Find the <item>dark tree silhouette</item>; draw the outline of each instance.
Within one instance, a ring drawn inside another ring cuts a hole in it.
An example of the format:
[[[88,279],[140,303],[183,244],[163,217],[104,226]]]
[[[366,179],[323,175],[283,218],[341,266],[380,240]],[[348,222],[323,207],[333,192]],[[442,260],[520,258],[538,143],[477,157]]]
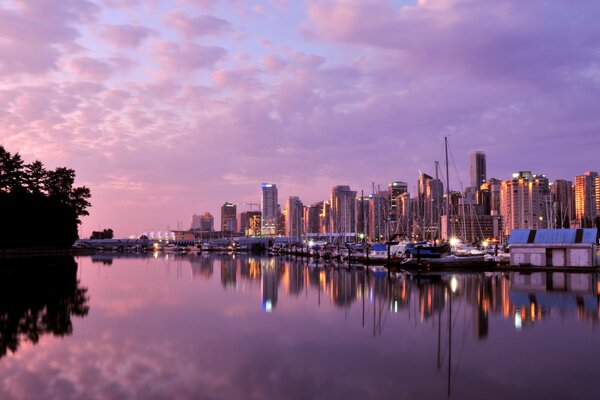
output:
[[[90,191],[87,187],[74,187],[75,175],[74,170],[63,167],[50,171],[46,170],[40,160],[26,165],[18,153],[13,155],[0,146],[0,220],[2,224],[0,231],[0,248],[37,247],[69,247],[78,238],[77,229],[81,216],[88,215]]]
[[[110,229],[105,229],[101,231],[93,231],[91,236],[90,239],[112,239],[113,237],[113,230],[109,228]]]

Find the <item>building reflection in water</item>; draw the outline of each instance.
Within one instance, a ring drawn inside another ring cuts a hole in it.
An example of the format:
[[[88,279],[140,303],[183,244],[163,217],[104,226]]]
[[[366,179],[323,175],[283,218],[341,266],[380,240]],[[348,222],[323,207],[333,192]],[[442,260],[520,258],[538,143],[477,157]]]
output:
[[[261,306],[264,311],[273,312],[279,301],[279,289],[283,290],[285,296],[296,297],[309,290],[316,293],[318,306],[325,300],[334,306],[345,309],[357,305],[369,308],[369,313],[379,314],[385,321],[385,313],[417,315],[420,322],[425,322],[434,317],[439,320],[440,314],[448,308],[448,286],[452,275],[445,274],[414,276],[404,275],[390,279],[386,274],[376,274],[360,269],[317,267],[300,260],[241,254],[236,255],[205,254],[191,258],[192,276],[210,279],[213,275],[213,267],[218,266],[222,286],[227,289],[237,288],[240,282],[260,283]],[[457,303],[464,302],[468,308],[473,337],[482,340],[489,336],[491,315],[514,321],[515,329],[521,329],[551,316],[563,317],[571,314],[580,321],[597,322],[600,318],[600,282],[596,273],[535,272],[531,273],[480,272],[454,275],[457,287],[453,297]],[[380,332],[379,326],[375,322],[375,332]]]
[[[37,343],[43,335],[65,336],[73,333],[72,317],[85,317],[89,311],[87,289],[81,287],[77,278],[77,264],[72,257],[57,257],[47,258],[43,257],[29,258],[3,259],[0,271],[0,359],[9,351],[13,353],[17,351],[21,342]]]
[[[213,274],[213,259],[210,255],[206,254],[190,256],[191,269],[191,273],[193,278],[200,277],[206,279],[210,279]]]
[[[263,310],[270,313],[276,307],[278,299],[278,291],[280,280],[282,274],[280,265],[277,265],[275,258],[268,258],[261,261],[261,286],[262,300],[261,302]]]

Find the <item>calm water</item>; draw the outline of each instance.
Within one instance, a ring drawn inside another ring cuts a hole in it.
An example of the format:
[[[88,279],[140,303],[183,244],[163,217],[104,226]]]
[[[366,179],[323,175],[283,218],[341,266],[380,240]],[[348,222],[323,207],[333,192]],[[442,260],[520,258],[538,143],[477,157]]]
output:
[[[0,399],[445,399],[595,399],[600,377],[599,279],[597,274],[448,274],[421,280],[339,269],[318,269],[299,261],[265,257],[216,255],[127,258],[104,256],[54,259],[50,262],[1,260],[0,307]]]

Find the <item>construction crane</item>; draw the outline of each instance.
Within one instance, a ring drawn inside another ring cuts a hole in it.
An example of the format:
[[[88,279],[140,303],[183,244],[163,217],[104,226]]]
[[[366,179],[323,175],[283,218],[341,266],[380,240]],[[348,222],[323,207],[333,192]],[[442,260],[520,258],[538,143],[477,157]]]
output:
[[[256,206],[258,208],[260,207],[260,203],[246,202],[242,202],[238,203],[234,203],[239,206],[241,205],[245,206],[249,206],[250,207],[250,211],[253,211],[253,206]]]

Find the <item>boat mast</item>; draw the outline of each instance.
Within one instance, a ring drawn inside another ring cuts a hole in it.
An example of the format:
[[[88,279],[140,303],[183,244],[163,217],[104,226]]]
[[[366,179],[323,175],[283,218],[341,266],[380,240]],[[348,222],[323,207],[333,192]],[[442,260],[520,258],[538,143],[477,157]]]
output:
[[[444,137],[445,149],[445,154],[446,176],[446,224],[447,240],[449,240],[451,236],[450,227],[451,226],[450,221],[450,201],[449,178],[449,171],[448,150],[448,146],[447,137]]]

